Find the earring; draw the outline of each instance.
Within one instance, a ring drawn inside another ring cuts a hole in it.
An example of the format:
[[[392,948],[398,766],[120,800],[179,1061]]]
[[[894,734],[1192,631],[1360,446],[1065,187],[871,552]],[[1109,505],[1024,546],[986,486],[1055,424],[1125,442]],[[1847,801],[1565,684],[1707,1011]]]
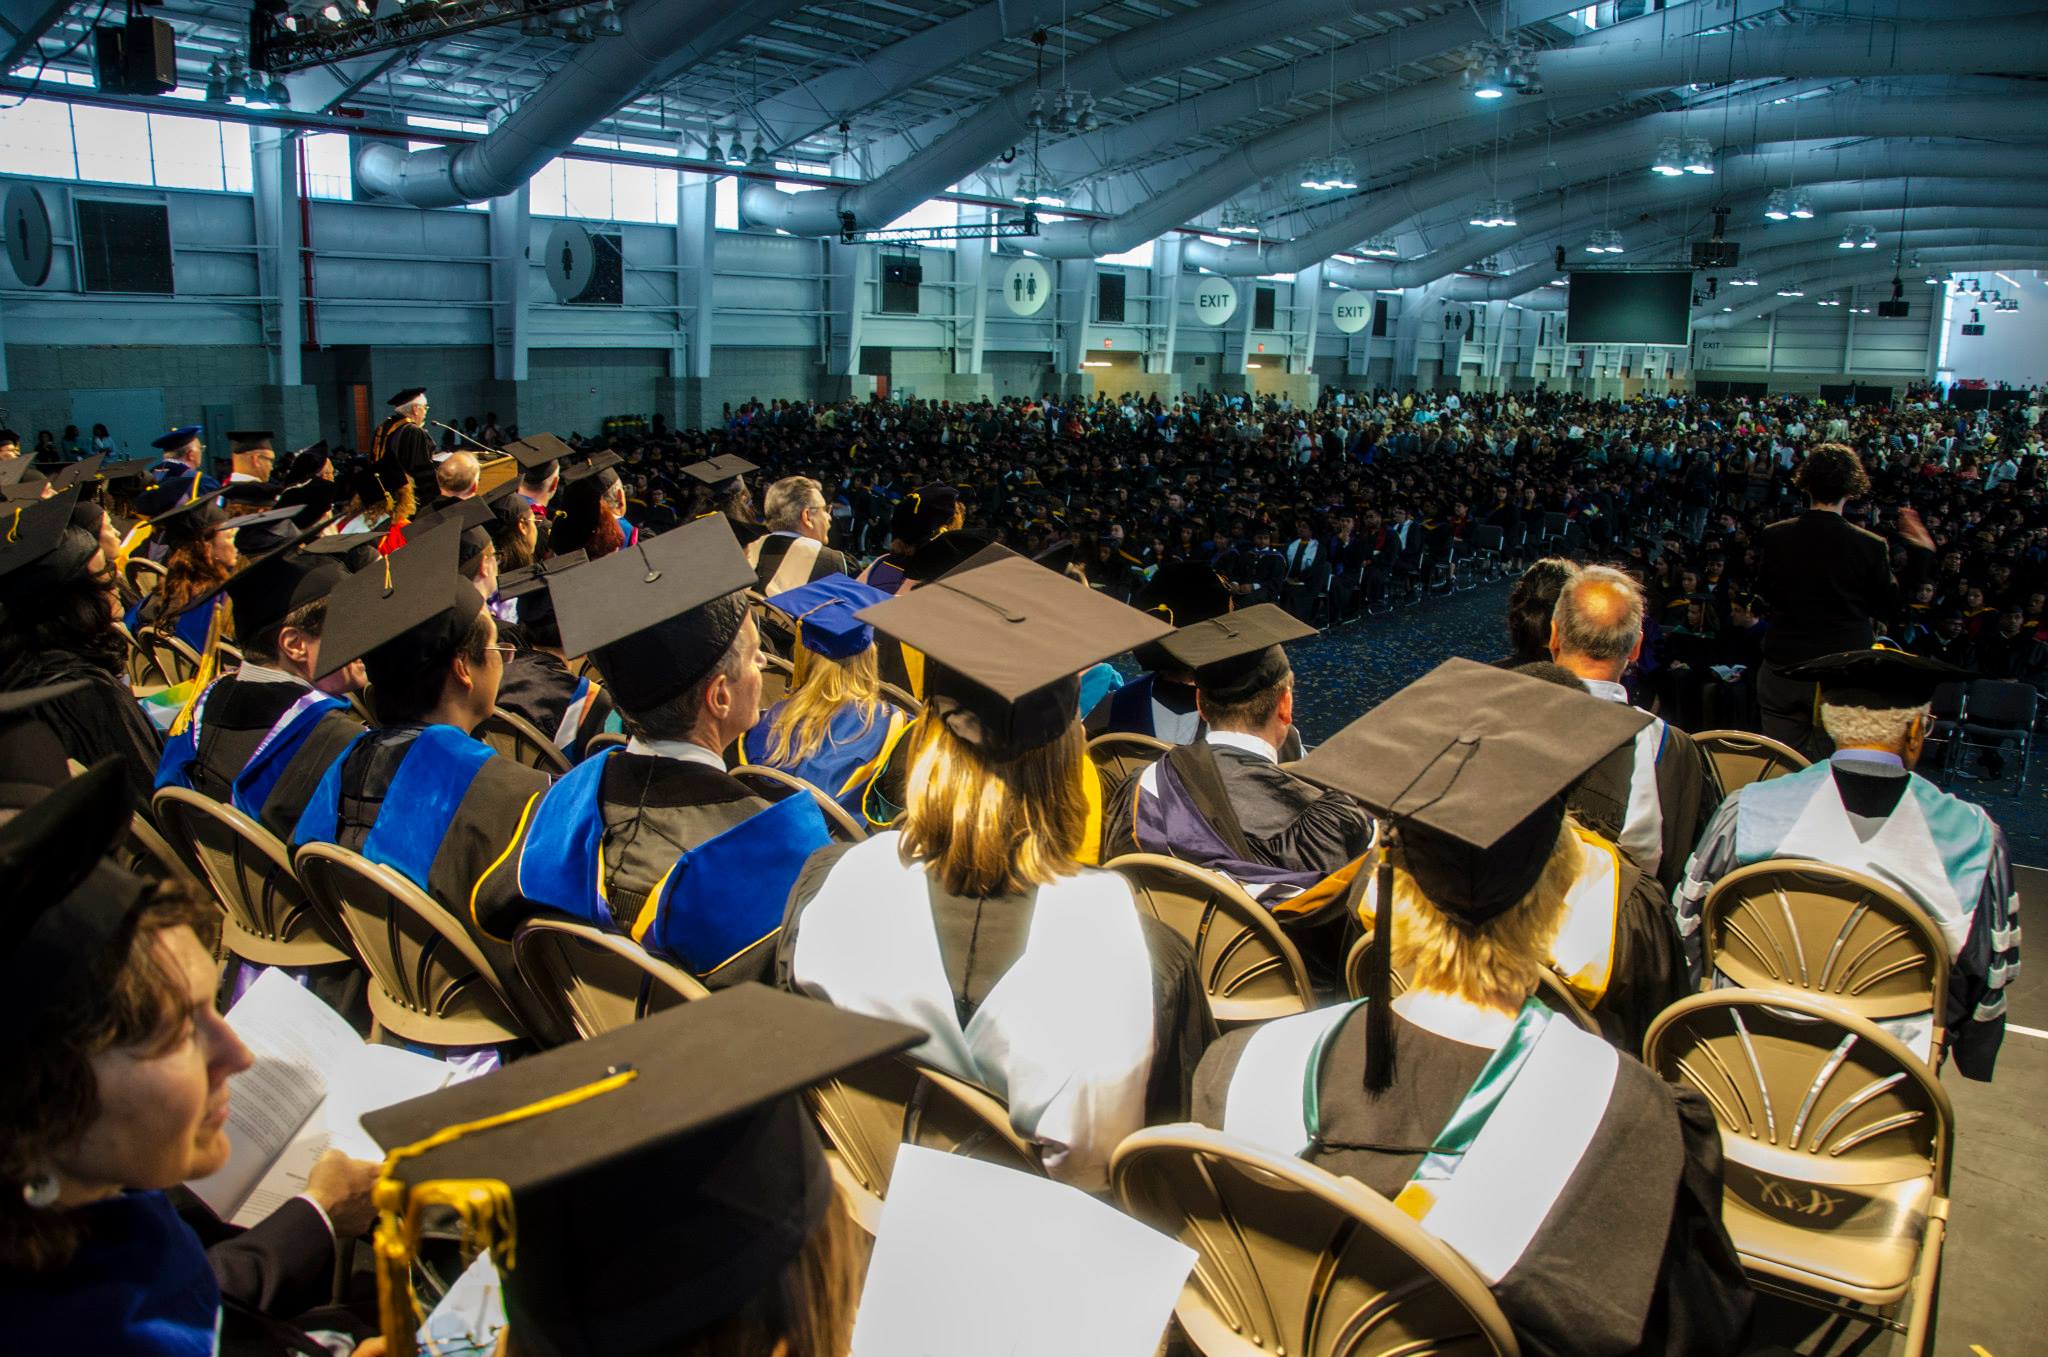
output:
[[[57,1176],[52,1170],[42,1169],[31,1176],[22,1184],[21,1193],[24,1203],[31,1208],[39,1210],[49,1209],[57,1203],[60,1187]]]

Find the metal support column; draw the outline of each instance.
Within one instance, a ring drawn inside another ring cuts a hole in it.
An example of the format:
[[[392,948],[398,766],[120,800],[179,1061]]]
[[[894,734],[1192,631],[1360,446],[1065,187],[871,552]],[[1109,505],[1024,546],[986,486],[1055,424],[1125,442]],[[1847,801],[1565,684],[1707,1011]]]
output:
[[[686,173],[678,175],[677,224],[675,233],[679,304],[687,319],[679,318],[681,333],[671,355],[670,377],[706,379],[711,376],[716,248],[715,179]]]
[[[298,178],[298,133],[254,129],[250,138],[255,236],[260,293],[275,299],[261,304],[269,382],[283,387],[302,384],[303,306]]]
[[[519,382],[528,379],[530,338],[530,191],[524,184],[515,193],[488,201],[488,237],[491,261],[491,298],[494,378],[502,382]]]

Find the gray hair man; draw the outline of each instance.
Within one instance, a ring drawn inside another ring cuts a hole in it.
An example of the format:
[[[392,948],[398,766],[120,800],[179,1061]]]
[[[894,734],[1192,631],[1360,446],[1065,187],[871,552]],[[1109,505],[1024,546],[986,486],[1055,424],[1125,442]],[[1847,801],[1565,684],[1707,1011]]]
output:
[[[1642,869],[1670,891],[1676,884],[1703,827],[1721,799],[1708,765],[1689,735],[1654,717],[1631,744],[1607,758],[1580,782],[1571,799],[1571,807],[1614,841]],[[1592,695],[1626,705],[1630,699],[1621,677],[1642,651],[1645,599],[1639,584],[1619,570],[1598,566],[1575,569],[1563,585],[1554,608],[1549,646],[1554,662],[1575,675]]]
[[[764,497],[764,516],[769,532],[746,545],[745,552],[756,573],[758,590],[767,597],[829,575],[849,573],[845,556],[825,544],[832,524],[830,511],[819,481],[806,476],[788,476],[771,483]]]

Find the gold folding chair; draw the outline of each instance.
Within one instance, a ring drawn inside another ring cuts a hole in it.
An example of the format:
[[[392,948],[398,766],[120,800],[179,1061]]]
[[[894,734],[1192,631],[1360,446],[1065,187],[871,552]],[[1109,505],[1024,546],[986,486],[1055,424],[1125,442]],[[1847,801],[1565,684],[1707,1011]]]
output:
[[[868,836],[854,816],[822,789],[804,779],[773,767],[743,763],[729,770],[732,777],[766,800],[776,802],[800,791],[810,795],[822,813],[834,838],[849,843],[861,842]]]
[[[1176,1303],[1175,1314],[1195,1349],[1212,1357],[1517,1357],[1518,1340],[1483,1279],[1461,1257],[1372,1190],[1297,1159],[1259,1149],[1197,1125],[1172,1125],[1141,1130],[1121,1142],[1112,1161],[1112,1187],[1126,1212],[1188,1245],[1200,1255]]]
[[[1554,967],[1546,966],[1539,972],[1536,996],[1554,1012],[1569,1019],[1584,1030],[1597,1036],[1603,1035],[1597,1021]],[[1372,939],[1369,935],[1357,939],[1347,954],[1344,965],[1344,974],[1347,993],[1354,999],[1365,998],[1365,967]],[[1393,995],[1401,995],[1409,986],[1409,977],[1396,969],[1391,975]]]
[[[1761,1290],[1843,1317],[1905,1334],[1902,1357],[1921,1357],[1930,1347],[1948,1213],[1954,1115],[1947,1093],[1925,1064],[1884,1030],[1817,997],[1727,989],[1686,997],[1657,1017],[1646,1037],[1644,1061],[1660,1076],[1698,1091],[1714,1109],[1724,1149],[1723,1221],[1753,1283]]]
[[[1004,1102],[983,1088],[902,1058],[876,1062],[813,1087],[806,1096],[827,1146],[828,1165],[857,1221],[871,1234],[875,1232],[900,1146],[910,1144],[999,1164],[1036,1175],[1044,1173],[1035,1147],[1014,1132]]]
[[[170,686],[170,677],[164,673],[153,655],[122,622],[117,621],[112,625],[128,649],[124,662],[131,689],[139,698]]]
[[[144,626],[133,636],[137,647],[147,652],[149,661],[155,671],[163,675],[168,686],[184,683],[197,676],[200,666],[200,657],[188,644],[164,627],[152,624]]]
[[[1170,743],[1153,737],[1131,732],[1106,732],[1089,739],[1086,748],[1088,756],[1111,783],[1122,783],[1137,775],[1144,768],[1156,762],[1174,747]]]
[[[493,750],[526,766],[557,777],[566,773],[572,768],[569,759],[538,728],[524,718],[501,707],[495,707],[472,731],[473,736],[490,746]]]
[[[1701,924],[1702,950],[1710,986],[1716,972],[1741,989],[1804,994],[1880,1024],[1932,1013],[1930,1060],[1938,1069],[1944,1049],[1946,992],[1951,962],[1946,938],[1926,911],[1896,889],[1852,870],[1814,861],[1771,860],[1740,868],[1715,883],[1704,904]]]
[[[910,693],[898,685],[883,680],[879,685],[879,691],[884,700],[901,710],[914,719],[922,715],[924,708],[922,703]]]
[[[311,901],[294,873],[285,847],[263,827],[238,810],[186,788],[167,786],[156,791],[152,804],[156,820],[184,858],[198,867],[224,908],[223,941],[231,955],[252,965],[300,968],[354,961],[338,916],[327,914]]]
[[[522,923],[513,939],[514,959],[522,979],[554,1017],[557,1026],[587,1039],[708,994],[707,987],[678,967],[653,957],[628,937],[569,919],[543,914]]]
[[[1125,854],[1102,865],[1126,877],[1139,904],[1182,936],[1195,948],[1197,969],[1219,1026],[1240,1026],[1303,1012],[1316,1005],[1311,984],[1300,954],[1269,912],[1235,883],[1220,874],[1161,854]]]
[[[1724,795],[1731,794],[1752,782],[1765,781],[1804,769],[1810,762],[1805,756],[1783,743],[1762,734],[1735,730],[1715,730],[1696,734],[1692,737],[1712,769]]]
[[[492,967],[459,923],[442,906],[398,872],[331,843],[312,843],[299,847],[292,864],[311,899],[342,921],[370,975],[367,1000],[378,1025],[407,1041],[442,1047],[490,1046],[526,1036]]]
[[[629,742],[629,737],[623,733],[607,731],[592,736],[586,743],[586,757],[592,756],[605,749],[613,747],[624,748]]]
[[[761,693],[759,703],[760,710],[765,711],[784,698],[792,687],[794,674],[791,661],[764,651],[761,656],[763,664]]]
[[[123,570],[124,579],[137,595],[146,598],[167,578],[167,568],[157,561],[138,555],[130,558]]]

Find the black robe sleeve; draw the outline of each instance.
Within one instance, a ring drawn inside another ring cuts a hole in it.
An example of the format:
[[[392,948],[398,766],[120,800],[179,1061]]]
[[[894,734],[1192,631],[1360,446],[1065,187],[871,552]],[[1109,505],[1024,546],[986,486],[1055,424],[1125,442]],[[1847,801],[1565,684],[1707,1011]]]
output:
[[[1688,993],[1685,967],[1667,894],[1656,882],[1623,857],[1620,861],[1620,899],[1617,909],[1612,966],[1609,985],[1594,1015],[1608,1041],[1631,1056],[1640,1056],[1644,1036],[1658,1013]]]
[[[115,676],[79,660],[21,683],[22,688],[80,678],[88,680],[85,688],[38,705],[36,716],[53,731],[68,757],[87,768],[109,757],[118,757],[138,812],[148,813],[162,747],[161,738],[128,689]]]
[[[1667,894],[1676,889],[1683,876],[1685,864],[1722,798],[1707,761],[1691,736],[1672,727],[1657,767],[1658,792],[1662,817],[1662,855],[1657,876],[1659,884]]]
[[[1733,1244],[1722,1223],[1723,1175],[1721,1136],[1709,1105],[1695,1090],[1673,1086],[1685,1160],[1652,1308],[1645,1322],[1639,1357],[1712,1357],[1746,1350],[1754,1296]]]
[[[332,1232],[316,1207],[302,1197],[294,1197],[256,1225],[230,1234],[209,1246],[207,1254],[224,1297],[273,1318],[288,1318],[327,1304],[333,1291],[336,1248]]]

